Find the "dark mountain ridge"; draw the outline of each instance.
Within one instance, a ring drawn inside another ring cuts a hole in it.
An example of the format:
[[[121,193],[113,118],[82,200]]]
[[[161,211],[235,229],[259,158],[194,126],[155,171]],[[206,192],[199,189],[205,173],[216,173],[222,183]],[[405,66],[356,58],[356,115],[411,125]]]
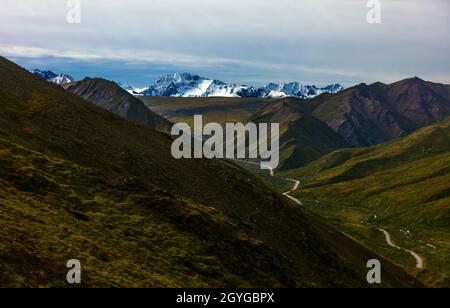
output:
[[[169,121],[146,108],[143,103],[114,82],[99,78],[86,78],[81,81],[67,84],[62,86],[68,91],[83,98],[92,103],[132,121],[161,131],[169,131],[171,127],[171,123]]]
[[[381,83],[375,83],[371,85],[362,84],[348,89],[335,95],[323,95],[310,101],[316,106],[313,115],[318,119],[324,122],[353,146],[369,146],[400,138],[424,126],[441,121],[450,115],[450,86],[423,81],[417,78],[406,79],[389,85]]]
[[[289,169],[301,167],[335,150],[352,146],[339,135],[330,128],[324,123],[312,116],[313,106],[309,103],[293,98],[285,98],[269,104],[258,110],[248,122],[280,123],[280,147],[282,162],[280,169]]]

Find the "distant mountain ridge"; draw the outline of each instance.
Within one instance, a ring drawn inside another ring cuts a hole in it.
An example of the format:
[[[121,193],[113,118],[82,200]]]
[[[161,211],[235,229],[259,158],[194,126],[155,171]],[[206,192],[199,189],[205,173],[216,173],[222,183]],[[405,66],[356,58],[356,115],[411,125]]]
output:
[[[283,170],[297,168],[305,165],[327,154],[342,148],[352,147],[348,142],[325,123],[312,116],[313,107],[310,102],[305,102],[293,97],[277,100],[259,109],[248,121],[256,123],[279,123],[280,127],[280,156],[282,157],[279,170]]]
[[[169,121],[153,112],[148,109],[142,102],[119,86],[119,85],[114,82],[99,78],[86,78],[80,81],[62,85],[63,88],[72,93],[94,104],[134,122],[140,124],[144,125],[157,130],[169,132],[172,125]]]
[[[297,82],[290,82],[292,83],[281,84],[271,83],[262,88],[258,90],[262,92],[262,97],[273,98],[295,97],[300,98],[313,98],[321,94],[326,93],[335,94],[341,92],[345,88],[339,84],[334,84],[321,88],[319,88],[313,85],[303,85]]]
[[[211,122],[224,124],[229,121],[248,123],[278,123],[280,127],[280,170],[284,170],[301,167],[329,153],[342,148],[371,146],[398,139],[412,133],[425,126],[442,121],[450,115],[450,85],[428,82],[418,78],[411,78],[390,84],[376,83],[369,85],[361,84],[336,94],[324,94],[310,100],[304,100],[293,97],[276,99],[244,98],[225,98],[191,99],[171,97],[139,97],[150,109],[170,120],[189,122],[195,114],[202,114]]]
[[[67,74],[57,74],[49,70],[45,71],[42,71],[38,69],[35,69],[31,71],[30,72],[39,77],[40,77],[49,82],[61,85],[73,82],[76,80],[74,78]]]
[[[313,98],[324,93],[338,93],[345,88],[341,85],[335,84],[320,88],[313,85],[303,85],[297,82],[282,84],[271,83],[261,88],[256,88],[252,86],[233,84],[227,84],[219,80],[214,80],[187,73],[175,73],[160,77],[155,83],[144,90],[126,89],[131,93],[136,95],[170,97],[249,97],[274,98],[295,97],[304,99]]]
[[[443,120],[450,116],[450,85],[433,83],[416,77],[402,80],[391,84],[376,83],[369,85],[361,84],[341,92],[336,95],[318,97],[312,101],[312,105],[317,106],[313,112],[313,116],[324,122],[353,146],[370,146],[403,137],[423,127]]]

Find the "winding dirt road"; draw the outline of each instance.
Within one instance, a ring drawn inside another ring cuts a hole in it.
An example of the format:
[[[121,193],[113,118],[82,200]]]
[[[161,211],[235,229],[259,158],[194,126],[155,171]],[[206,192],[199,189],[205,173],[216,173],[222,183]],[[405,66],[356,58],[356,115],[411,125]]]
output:
[[[290,179],[284,179],[286,180],[294,183],[294,185],[293,189],[287,192],[283,193],[283,195],[287,197],[299,205],[303,205],[303,203],[298,199],[290,195],[291,193],[297,191],[301,183],[299,182],[301,181]]]
[[[300,181],[286,178],[284,180],[295,183],[294,184],[293,189],[282,194],[299,205],[303,205],[303,203],[298,199],[290,195],[292,193],[299,189],[301,183]],[[265,168],[270,171],[270,175],[275,178],[275,173],[273,169],[273,168],[263,164],[247,161],[239,160],[233,160],[239,162],[253,165],[257,166],[261,166]]]
[[[388,245],[396,249],[402,250],[409,253],[410,254],[415,258],[416,262],[416,267],[419,269],[424,269],[424,259],[418,254],[413,251],[406,249],[396,245],[393,241],[391,236],[389,232],[383,229],[379,228],[377,229],[382,232],[385,236],[385,239]]]

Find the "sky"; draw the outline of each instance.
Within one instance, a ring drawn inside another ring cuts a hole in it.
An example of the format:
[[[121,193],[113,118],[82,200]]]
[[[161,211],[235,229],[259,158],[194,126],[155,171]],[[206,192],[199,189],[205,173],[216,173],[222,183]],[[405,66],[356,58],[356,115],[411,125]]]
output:
[[[101,77],[137,87],[145,87],[154,82],[160,75],[177,72],[189,72],[226,82],[260,86],[269,82],[285,82],[294,81],[321,86],[338,82],[345,86],[378,81],[388,83],[415,76],[432,81],[450,84],[450,0],[381,0],[381,24],[367,23],[368,0],[125,0],[79,0],[81,10],[80,23],[67,23],[68,5],[75,0],[0,0],[0,54],[28,69],[50,69],[58,73],[67,73],[78,79],[85,77]]]

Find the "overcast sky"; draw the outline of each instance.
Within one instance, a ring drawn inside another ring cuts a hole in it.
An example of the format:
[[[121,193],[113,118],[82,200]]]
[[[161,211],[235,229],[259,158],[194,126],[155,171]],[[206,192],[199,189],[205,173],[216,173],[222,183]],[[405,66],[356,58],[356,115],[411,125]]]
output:
[[[27,68],[49,69],[70,74],[79,79],[85,76],[103,77],[134,86],[147,86],[161,74],[185,71],[229,82],[259,85],[272,81],[278,82],[299,81],[304,83],[322,85],[333,83],[341,83],[347,86],[363,82],[370,83],[375,81],[390,82],[414,76],[438,82],[450,83],[450,0],[382,0],[382,24],[370,24],[366,22],[367,0],[128,0],[81,0],[81,24],[67,24],[67,0],[0,0],[0,54]]]

